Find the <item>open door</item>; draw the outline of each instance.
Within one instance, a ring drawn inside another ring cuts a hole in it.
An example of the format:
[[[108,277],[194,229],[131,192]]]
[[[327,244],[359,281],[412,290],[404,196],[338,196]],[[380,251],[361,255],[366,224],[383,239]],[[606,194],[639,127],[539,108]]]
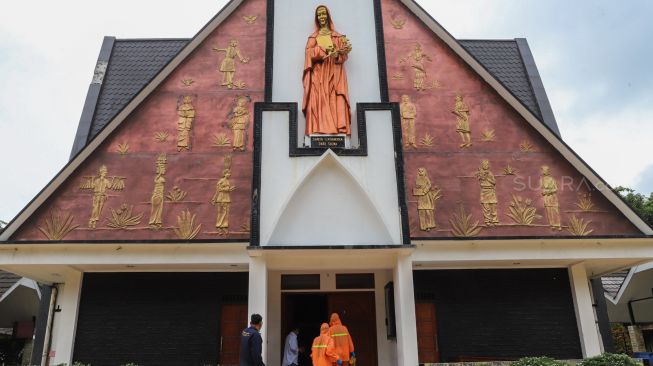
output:
[[[340,293],[330,293],[328,297],[328,304],[329,314],[337,311],[343,323],[348,329],[352,337],[357,358],[357,365],[374,366],[378,366],[377,351],[377,336],[375,304],[374,292],[344,292]]]
[[[239,366],[240,341],[241,333],[247,323],[248,317],[247,312],[248,308],[246,303],[242,304],[225,304],[221,306],[220,317],[220,327],[219,364],[221,366]]]
[[[418,341],[418,355],[419,363],[436,363],[440,362],[440,357],[438,345],[437,330],[437,321],[435,304],[431,302],[416,302],[416,314]]]

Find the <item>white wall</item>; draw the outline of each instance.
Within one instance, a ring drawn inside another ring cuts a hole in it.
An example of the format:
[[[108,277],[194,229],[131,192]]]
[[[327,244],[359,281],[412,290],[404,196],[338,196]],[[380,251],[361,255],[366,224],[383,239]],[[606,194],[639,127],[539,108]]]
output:
[[[314,18],[315,10],[318,5],[326,5],[329,9],[338,32],[347,36],[351,41],[353,49],[345,65],[349,84],[350,102],[352,109],[352,123],[355,127],[356,114],[354,110],[357,102],[380,102],[380,95],[373,4],[373,0],[275,0],[274,50],[273,102],[296,102],[300,105],[298,138],[302,139],[305,129],[305,119],[301,111],[301,104],[303,93],[302,77],[304,61],[304,51],[308,37],[314,30]]]
[[[387,111],[370,111],[366,113],[368,136],[368,157],[339,157],[329,150],[321,157],[290,158],[288,154],[288,112],[263,112],[262,147],[260,231],[262,245],[356,245],[401,244],[401,219],[399,213],[391,112]]]

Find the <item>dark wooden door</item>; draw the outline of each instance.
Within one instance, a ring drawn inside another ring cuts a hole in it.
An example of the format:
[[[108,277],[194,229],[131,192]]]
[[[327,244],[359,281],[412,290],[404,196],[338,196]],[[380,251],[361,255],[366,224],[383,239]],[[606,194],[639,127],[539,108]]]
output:
[[[436,363],[440,362],[437,334],[437,321],[435,304],[431,302],[416,302],[416,313],[418,344],[418,357],[420,363]]]
[[[222,305],[220,313],[220,334],[221,336],[219,348],[219,358],[221,366],[239,366],[240,339],[242,331],[245,327],[248,319],[247,309],[247,303],[243,304],[226,304]]]
[[[356,353],[358,365],[373,366],[377,366],[378,363],[377,356],[375,300],[373,292],[350,292],[346,293],[330,293],[328,297],[328,303],[329,315],[334,312],[338,313],[343,323],[348,329],[353,341]]]

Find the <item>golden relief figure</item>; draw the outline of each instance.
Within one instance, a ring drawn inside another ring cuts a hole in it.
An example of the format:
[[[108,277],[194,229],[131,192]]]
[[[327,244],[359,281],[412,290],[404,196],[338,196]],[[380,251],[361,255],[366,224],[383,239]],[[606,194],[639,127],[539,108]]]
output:
[[[93,190],[92,209],[88,225],[91,228],[96,228],[96,224],[100,217],[107,198],[107,190],[121,191],[125,188],[124,177],[107,177],[108,171],[106,166],[102,165],[99,169],[99,176],[91,176],[85,177],[80,187],[81,190]]]
[[[229,222],[229,215],[231,200],[230,193],[236,189],[236,186],[232,186],[229,180],[231,174],[230,169],[225,169],[223,172],[223,177],[216,183],[216,191],[211,201],[212,205],[217,206],[217,212],[216,227],[218,231],[224,234],[228,234]]]
[[[459,146],[462,148],[467,148],[472,146],[470,124],[469,120],[470,112],[469,108],[463,99],[461,94],[456,95],[456,100],[454,108],[452,112],[457,118],[457,125],[456,130],[460,137],[462,142]]]
[[[178,108],[178,127],[177,150],[180,151],[184,150],[189,151],[190,149],[190,134],[192,129],[192,125],[196,115],[195,109],[192,103],[192,98],[189,96],[184,96],[182,104]]]
[[[403,95],[400,106],[400,111],[402,123],[404,130],[405,147],[410,147],[417,148],[415,134],[415,120],[417,112],[415,104],[411,102],[409,95]]]
[[[551,175],[550,170],[548,166],[541,166],[541,175],[540,186],[542,191],[541,193],[543,197],[546,214],[550,227],[556,230],[561,230],[561,222],[557,192],[558,188],[555,180]]]
[[[318,134],[343,134],[350,135],[351,116],[348,89],[348,84],[344,65],[353,47],[347,37],[335,31],[335,27],[327,7],[319,6],[315,13],[315,31],[309,36],[305,50],[305,60],[303,74],[303,84],[304,90],[302,110],[306,119],[305,135]]]
[[[480,201],[484,218],[485,226],[495,226],[499,223],[497,209],[497,205],[498,201],[496,193],[496,179],[490,169],[490,165],[488,160],[483,160],[480,167],[476,173],[476,177],[479,181],[480,185]]]
[[[411,66],[414,71],[414,89],[418,91],[423,91],[431,88],[436,86],[437,82],[433,82],[433,86],[428,86],[426,82],[427,76],[426,66],[425,68],[424,62],[427,61],[431,62],[433,60],[429,56],[425,54],[420,43],[416,43],[414,50],[408,55],[400,60],[400,63],[405,63],[411,60]]]
[[[164,153],[157,158],[156,165],[156,175],[154,179],[154,188],[151,197],[151,210],[149,224],[152,228],[162,228],[162,216],[164,201],[165,178],[167,159]]]
[[[249,110],[246,104],[248,101],[248,97],[239,97],[237,100],[237,104],[232,111],[228,125],[233,130],[233,150],[237,150],[244,151],[246,148],[246,133],[250,121]]]
[[[246,86],[242,81],[234,82],[234,78],[236,70],[236,57],[242,64],[247,64],[250,60],[247,58],[242,56],[238,47],[238,40],[231,40],[229,46],[225,48],[212,47],[215,52],[225,52],[225,56],[220,65],[219,70],[223,75],[223,80],[221,84],[229,89],[235,88],[242,89]]]
[[[440,189],[436,186],[432,185],[425,168],[419,168],[415,183],[413,190],[413,196],[417,197],[418,201],[418,210],[420,225],[420,230],[427,232],[437,227],[435,220],[436,201],[441,198]]]

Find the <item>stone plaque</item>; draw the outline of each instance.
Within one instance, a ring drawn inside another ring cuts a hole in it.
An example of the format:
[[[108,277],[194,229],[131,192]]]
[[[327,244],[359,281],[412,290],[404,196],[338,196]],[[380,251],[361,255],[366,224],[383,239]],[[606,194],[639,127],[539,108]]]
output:
[[[312,148],[346,148],[346,135],[311,135],[310,140],[311,141],[310,146]]]

